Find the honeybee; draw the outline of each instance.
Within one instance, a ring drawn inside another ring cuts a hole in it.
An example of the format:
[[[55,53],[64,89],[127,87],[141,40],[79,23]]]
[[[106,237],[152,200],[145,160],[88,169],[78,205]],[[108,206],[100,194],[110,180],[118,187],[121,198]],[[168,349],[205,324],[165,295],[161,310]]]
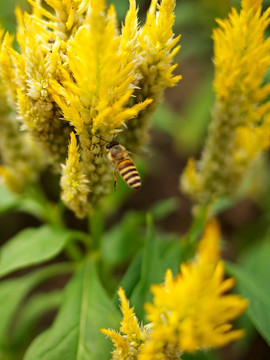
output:
[[[128,152],[124,146],[120,145],[118,141],[110,141],[106,146],[107,154],[109,159],[111,163],[115,168],[115,172],[118,171],[123,180],[133,189],[139,189],[141,186],[141,181],[140,176],[136,167],[134,163],[129,156]],[[116,188],[117,181],[116,180],[116,172],[115,175],[115,180],[114,187]]]

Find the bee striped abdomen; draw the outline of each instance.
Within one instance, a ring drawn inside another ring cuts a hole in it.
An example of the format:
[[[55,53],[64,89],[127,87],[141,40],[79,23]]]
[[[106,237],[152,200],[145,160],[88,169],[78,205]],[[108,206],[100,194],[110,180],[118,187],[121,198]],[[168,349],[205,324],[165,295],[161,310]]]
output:
[[[128,185],[134,189],[136,189],[140,188],[141,184],[141,180],[138,172],[132,160],[130,159],[125,159],[118,162],[117,166],[119,173],[123,179]]]
[[[106,145],[106,148],[109,160],[114,167],[119,173],[122,178],[131,188],[136,189],[140,188],[141,184],[141,180],[139,174],[133,161],[129,158],[128,153],[124,146],[120,145],[118,141],[112,141]],[[114,172],[114,179],[115,177],[114,186],[116,190],[117,180],[115,170]]]

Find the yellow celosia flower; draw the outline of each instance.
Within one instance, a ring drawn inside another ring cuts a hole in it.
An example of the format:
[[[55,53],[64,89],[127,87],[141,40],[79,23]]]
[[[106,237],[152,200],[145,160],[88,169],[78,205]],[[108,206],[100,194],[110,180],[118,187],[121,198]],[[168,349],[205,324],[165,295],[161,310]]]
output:
[[[270,122],[270,117],[268,114],[264,120],[263,125],[254,127],[248,126],[237,127],[236,140],[235,142],[237,146],[234,152],[234,156],[237,163],[241,166],[247,166],[247,161],[250,161],[255,158],[262,151],[270,147],[270,127],[269,120]]]
[[[196,162],[194,158],[189,158],[181,180],[181,186],[184,191],[189,192],[190,188],[194,189],[193,190],[193,196],[195,199],[197,195],[198,197],[198,193],[200,188],[199,181],[201,180],[199,175],[195,168],[196,166]]]
[[[220,259],[220,230],[217,222],[213,219],[207,226],[199,245],[197,254],[193,262],[181,264],[180,272],[174,279],[171,271],[167,270],[164,284],[154,285],[151,288],[153,295],[153,303],[147,303],[145,307],[150,323],[143,328],[148,330],[143,336],[137,320],[125,297],[122,289],[120,289],[120,297],[122,306],[123,318],[121,329],[122,336],[113,330],[103,330],[114,342],[115,348],[112,359],[165,360],[179,360],[182,353],[223,346],[243,336],[243,330],[233,330],[231,322],[247,308],[247,301],[236,295],[224,294],[234,286],[234,278],[224,279],[224,264]],[[128,358],[131,344],[136,344],[136,351],[133,356]]]
[[[174,1],[163,1],[160,10],[160,22],[155,25],[155,38],[147,33],[139,32],[136,6],[134,0],[131,0],[125,23],[120,34],[117,28],[115,10],[111,6],[106,14],[104,1],[92,1],[85,23],[79,29],[74,37],[67,42],[67,55],[70,71],[63,69],[61,76],[61,82],[51,81],[51,95],[62,111],[65,117],[75,129],[79,137],[80,148],[84,171],[89,181],[90,190],[89,197],[89,202],[94,203],[104,194],[109,191],[111,180],[111,173],[104,147],[104,139],[110,141],[113,133],[118,133],[121,128],[127,122],[128,131],[123,132],[123,140],[130,136],[129,147],[136,142],[132,129],[128,124],[137,122],[136,128],[137,134],[140,127],[137,121],[139,113],[153,101],[147,97],[155,94],[150,92],[141,97],[144,89],[139,90],[144,75],[141,71],[141,67],[147,55],[154,65],[160,62],[155,71],[158,75],[151,78],[153,88],[157,89],[160,82],[159,98],[165,87],[174,85],[178,78],[173,78],[172,73],[174,67],[170,65],[175,52],[169,53],[177,41],[172,39],[173,12]],[[155,54],[150,55],[150,44]],[[144,38],[145,48],[140,45]],[[144,77],[146,88],[148,80]],[[167,16],[166,25],[163,19]],[[151,65],[152,71],[156,68]]]
[[[179,50],[181,46],[176,46],[181,36],[174,37],[173,28],[175,16],[173,12],[175,5],[175,0],[163,0],[159,5],[157,0],[152,0],[147,16],[146,22],[139,33],[138,40],[138,47],[137,54],[140,58],[138,70],[140,75],[136,83],[137,89],[134,93],[135,95],[133,102],[142,101],[149,97],[153,100],[152,104],[136,118],[128,122],[128,131],[123,134],[123,143],[132,144],[134,149],[145,144],[148,138],[148,130],[152,114],[161,101],[165,87],[173,87],[181,78],[181,76],[174,76],[173,73],[178,64],[173,64],[173,59]]]
[[[175,16],[173,12],[175,5],[175,1],[169,0],[163,0],[161,4],[157,4],[157,0],[152,0],[145,24],[140,35],[140,46],[143,53],[146,57],[142,63],[142,73],[144,69],[147,73],[144,75],[149,76],[153,83],[157,83],[161,87],[174,86],[181,78],[181,76],[173,76],[172,72],[177,66],[177,64],[172,65],[173,56],[179,51],[180,46],[175,47],[181,37],[179,36],[175,38],[172,29],[174,22]],[[158,66],[151,68],[155,63]],[[163,55],[165,51],[166,56]]]
[[[111,142],[113,134],[118,132],[128,119],[133,118],[153,100],[149,99],[132,106],[126,106],[133,94],[136,75],[136,61],[130,61],[133,54],[133,48],[128,53],[128,48],[123,45],[127,30],[120,37],[115,21],[115,11],[112,7],[105,13],[105,1],[91,1],[91,8],[88,13],[84,25],[80,27],[76,34],[67,44],[67,58],[70,69],[62,69],[61,81],[50,80],[50,93],[54,100],[62,110],[64,117],[74,128],[79,138],[81,157],[83,164],[83,171],[89,182],[89,190],[88,202],[94,204],[105,194],[109,192],[112,184],[112,170],[109,166],[103,138]],[[131,2],[131,8],[128,14],[128,23],[124,28],[135,21],[130,18],[135,15],[134,2]],[[67,188],[64,193],[75,193]],[[121,46],[126,49],[121,53]]]
[[[43,145],[44,149],[49,152],[54,162],[60,162],[66,155],[69,136],[71,130],[67,123],[62,121],[59,109],[53,101],[48,91],[48,85],[51,77],[58,78],[58,68],[61,63],[61,58],[59,53],[60,41],[51,42],[53,39],[52,32],[46,29],[35,20],[35,17],[26,13],[23,16],[17,8],[17,16],[19,25],[18,34],[18,40],[21,50],[21,54],[12,49],[12,43],[7,33],[5,38],[3,47],[0,58],[0,64],[2,71],[2,76],[6,86],[9,90],[11,100],[16,103],[19,117],[23,124],[23,128],[31,132],[35,140]]]
[[[269,16],[270,12],[269,8],[262,14],[262,0],[242,0],[242,9],[240,13],[233,9],[227,20],[218,20],[219,27],[213,31],[214,47],[214,59],[215,71],[214,88],[216,95],[216,102],[213,113],[213,120],[202,157],[195,169],[195,164],[184,173],[183,180],[183,188],[200,203],[208,204],[223,196],[233,195],[239,187],[244,176],[250,168],[255,158],[264,148],[269,147],[269,119],[270,101],[267,100],[270,93],[270,84],[262,85],[265,74],[270,63],[270,39],[264,39],[264,33],[270,21]],[[195,178],[199,179],[195,185],[188,180]],[[194,175],[190,176],[193,170]]]
[[[172,73],[175,67],[171,62],[179,47],[175,47],[178,38],[174,39],[172,29],[174,18],[173,11],[176,0],[163,0],[160,6],[153,0],[145,26],[139,30],[135,0],[130,0],[130,8],[126,16],[125,23],[119,32],[115,10],[113,6],[106,10],[106,0],[45,0],[51,12],[43,7],[40,0],[28,0],[33,8],[32,14],[22,13],[18,8],[16,12],[18,21],[17,39],[20,46],[20,53],[12,49],[12,39],[6,34],[0,57],[0,65],[3,70],[2,76],[8,90],[9,100],[16,108],[24,129],[30,132],[35,140],[49,152],[53,164],[59,166],[67,158],[67,163],[62,169],[62,200],[80,217],[85,216],[90,207],[95,206],[102,197],[110,191],[112,182],[112,172],[105,149],[106,141],[111,141],[113,136],[122,132],[121,142],[129,138],[128,149],[138,144],[138,138],[143,139],[146,130],[144,118],[141,114],[150,104],[154,104],[148,113],[147,118],[159,102],[165,87],[174,85],[181,77],[174,77]],[[76,136],[76,144],[74,134],[68,152],[68,144],[72,131]],[[76,164],[76,171],[71,172],[72,164]]]
[[[140,349],[141,345],[146,341],[148,337],[148,333],[147,328],[143,328],[139,325],[138,320],[135,315],[133,310],[130,306],[128,301],[122,288],[120,288],[118,292],[121,304],[121,310],[123,315],[123,319],[121,323],[120,334],[113,330],[101,329],[104,334],[110,337],[114,344],[115,348],[112,354],[112,359],[117,360],[133,360],[137,359]]]
[[[68,151],[68,157],[65,165],[63,165],[62,175],[60,184],[63,191],[62,198],[65,203],[72,210],[76,213],[78,217],[82,217],[88,210],[89,205],[87,202],[87,198],[89,191],[87,184],[87,180],[85,175],[82,169],[82,164],[80,161],[80,156],[75,135],[74,133],[71,133],[71,140]]]
[[[223,294],[233,287],[235,281],[231,278],[224,280],[224,264],[219,259],[219,230],[217,222],[213,221],[208,224],[200,243],[197,256],[193,262],[181,265],[181,273],[174,278],[170,270],[167,271],[164,284],[151,286],[154,298],[152,303],[146,304],[146,310],[148,314],[148,318],[152,325],[151,339],[143,348],[138,360],[171,359],[176,359],[172,353],[191,352],[206,348],[224,346],[229,342],[240,338],[243,334],[243,330],[233,330],[230,322],[242,313],[246,308],[248,302],[236,295]],[[172,354],[168,356],[168,351]]]
[[[12,45],[13,40],[14,39],[7,34],[6,35],[1,45],[0,60],[0,64],[1,78],[3,83],[6,84],[5,88],[7,100],[9,104],[10,107],[15,110],[16,108],[17,92],[17,88],[15,80],[15,74],[11,60],[8,53],[8,49],[10,49]],[[1,31],[0,37],[3,38],[4,31]]]
[[[112,6],[107,15],[105,13],[105,2],[97,1],[92,1],[91,11],[86,22],[78,31],[75,37],[68,42],[68,48],[67,57],[72,76],[70,76],[68,71],[63,72],[61,84],[55,82],[51,82],[53,86],[52,95],[61,108],[65,118],[73,125],[80,136],[84,133],[88,138],[93,134],[100,132],[112,132],[122,126],[123,122],[135,117],[138,113],[152,101],[148,100],[141,104],[126,108],[125,105],[132,95],[134,91],[134,63],[126,61],[126,54],[119,51],[120,47],[120,36],[116,36],[118,31],[115,25],[115,18],[114,9]],[[89,134],[84,129],[88,127],[90,131]]]
[[[20,130],[21,124],[17,121],[15,113],[10,110],[15,110],[16,104],[16,91],[13,82],[15,75],[8,57],[2,55],[6,52],[6,48],[12,39],[5,37],[2,44],[3,30],[0,29],[0,45],[1,49],[0,56],[0,148],[2,164],[0,168],[0,174],[6,184],[12,192],[20,193],[24,191],[27,184],[36,181],[39,173],[44,166],[43,155],[44,155],[32,140],[30,134]]]
[[[84,21],[84,15],[91,0],[46,0],[46,3],[54,10],[55,14],[53,14],[42,7],[40,0],[27,0],[33,7],[33,13],[39,23],[52,29],[53,29],[55,34],[61,38],[59,39],[66,41],[72,36],[73,36]],[[43,20],[44,16],[47,20]]]
[[[270,59],[269,50],[270,44],[270,40],[264,40],[264,32],[270,21],[269,19],[270,9],[261,14],[262,8],[262,0],[253,1],[247,0],[242,0],[242,9],[240,13],[233,9],[228,19],[222,20],[218,19],[219,28],[215,29],[213,33],[214,45],[214,53],[215,75],[214,88],[217,95],[217,99],[222,102],[233,102],[234,96],[239,97],[240,93],[243,97],[242,101],[246,106],[245,111],[250,114],[254,102],[260,104],[270,92],[269,85],[265,85],[261,87],[262,80],[269,65]],[[263,114],[259,109],[255,109],[251,115],[256,116],[259,112],[259,119]],[[252,105],[247,101],[252,100]],[[269,105],[264,111],[269,109]],[[248,121],[251,119],[242,119]]]
[[[135,68],[136,70],[135,75],[137,80],[139,80],[141,76],[138,70],[138,67],[142,61],[141,57],[138,52],[139,42],[139,29],[137,13],[136,4],[136,0],[130,0],[130,7],[126,15],[125,19],[125,23],[122,27],[120,42],[120,46],[121,52],[127,63],[134,62]]]

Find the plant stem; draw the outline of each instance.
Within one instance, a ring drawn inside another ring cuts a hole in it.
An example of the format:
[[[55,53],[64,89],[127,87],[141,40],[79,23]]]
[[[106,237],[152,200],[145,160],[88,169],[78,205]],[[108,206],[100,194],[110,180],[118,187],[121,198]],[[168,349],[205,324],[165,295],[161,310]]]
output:
[[[93,250],[98,252],[100,251],[101,243],[102,236],[104,227],[104,215],[102,210],[100,209],[95,209],[91,214],[89,212],[88,219],[89,234],[91,235],[92,243],[92,248]]]

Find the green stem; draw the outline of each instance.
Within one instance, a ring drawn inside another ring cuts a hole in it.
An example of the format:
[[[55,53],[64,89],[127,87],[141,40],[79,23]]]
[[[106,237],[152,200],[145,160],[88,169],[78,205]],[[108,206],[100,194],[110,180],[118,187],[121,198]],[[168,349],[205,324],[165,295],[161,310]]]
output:
[[[88,219],[89,234],[91,235],[92,243],[92,248],[93,250],[98,252],[100,251],[102,235],[103,235],[104,225],[104,215],[102,210],[100,209],[95,209],[93,213],[89,214]]]
[[[189,230],[182,240],[182,260],[184,261],[188,261],[193,258],[196,252],[197,247],[197,243],[199,239],[203,232],[206,223],[209,218],[209,208],[207,207],[202,207],[198,213],[194,216],[192,223]]]
[[[65,252],[68,258],[73,261],[76,262],[78,262],[82,260],[83,256],[83,254],[81,250],[77,245],[77,244],[73,242],[69,242],[66,246],[65,248]]]

